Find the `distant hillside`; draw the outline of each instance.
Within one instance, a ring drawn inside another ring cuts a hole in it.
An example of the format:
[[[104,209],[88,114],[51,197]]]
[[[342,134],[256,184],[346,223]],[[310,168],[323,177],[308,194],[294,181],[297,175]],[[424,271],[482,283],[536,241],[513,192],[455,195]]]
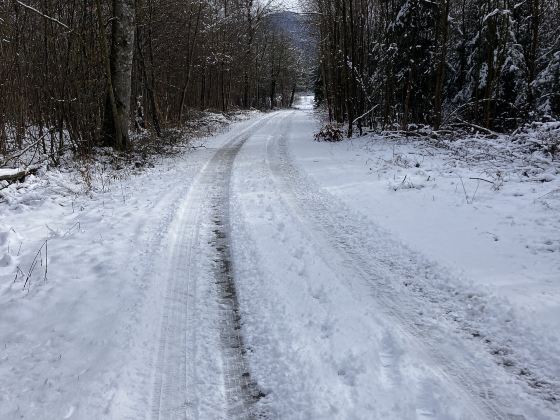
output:
[[[276,13],[270,16],[271,23],[288,35],[296,47],[302,51],[304,57],[308,58],[310,61],[315,59],[316,55],[316,40],[313,34],[313,29],[308,16],[288,11]]]

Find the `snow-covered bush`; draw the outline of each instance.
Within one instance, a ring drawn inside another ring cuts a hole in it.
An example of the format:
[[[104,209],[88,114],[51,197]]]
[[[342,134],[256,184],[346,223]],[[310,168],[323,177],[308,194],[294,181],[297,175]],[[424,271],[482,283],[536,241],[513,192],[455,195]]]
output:
[[[551,132],[545,134],[541,136],[541,140],[543,145],[543,151],[554,159],[560,155],[560,132]]]
[[[344,135],[339,125],[330,123],[322,127],[320,131],[316,133],[314,137],[316,141],[320,141],[337,142],[343,140]]]

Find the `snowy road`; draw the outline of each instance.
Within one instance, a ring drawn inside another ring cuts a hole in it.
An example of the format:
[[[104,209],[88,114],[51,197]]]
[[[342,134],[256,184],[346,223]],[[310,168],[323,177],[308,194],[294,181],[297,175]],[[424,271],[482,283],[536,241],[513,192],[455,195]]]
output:
[[[46,204],[25,214],[36,216],[36,229],[55,217],[69,225],[80,220],[80,234],[55,236],[49,245],[50,282],[21,296],[14,288],[3,289],[0,298],[4,313],[12,314],[0,320],[4,353],[0,353],[0,418],[151,419],[279,418],[284,419],[559,419],[558,356],[552,347],[516,337],[527,331],[508,324],[503,335],[494,333],[498,321],[483,318],[474,327],[468,315],[484,296],[464,294],[453,274],[397,240],[368,216],[320,185],[297,157],[310,143],[317,124],[309,111],[293,110],[258,116],[207,142],[207,147],[136,178],[108,204],[99,198],[79,214],[57,214],[58,206]],[[25,232],[24,226],[8,216],[1,224]],[[76,274],[67,269],[79,262]],[[98,234],[102,239],[98,244],[91,241]],[[77,250],[90,257],[80,260]],[[73,278],[72,288],[62,287]],[[14,314],[24,306],[24,315]]]

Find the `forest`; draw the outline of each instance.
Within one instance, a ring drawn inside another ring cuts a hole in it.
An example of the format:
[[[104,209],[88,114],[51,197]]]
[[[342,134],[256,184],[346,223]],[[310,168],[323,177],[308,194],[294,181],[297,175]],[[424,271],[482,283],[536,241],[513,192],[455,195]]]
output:
[[[560,114],[560,1],[552,0],[311,0],[307,4],[307,12],[314,17],[319,31],[320,66],[316,79],[317,99],[327,106],[331,120],[348,124],[348,136],[352,136],[354,129],[366,126],[399,129],[405,131],[428,125],[436,130],[473,127],[482,132],[511,132],[527,122],[556,120]]]
[[[196,111],[211,110],[225,113],[235,109],[266,108],[291,105],[299,70],[299,56],[274,20],[277,9],[272,3],[262,3],[252,0],[185,0],[7,0],[0,3],[0,156],[13,157],[15,152],[38,148],[38,153],[49,157],[49,164],[56,166],[64,152],[89,153],[95,145],[106,145],[122,151],[130,149],[129,129],[157,138],[167,129],[181,127]]]
[[[330,120],[347,127],[348,138],[365,128],[410,131],[426,126],[443,133],[468,128],[491,134],[497,132],[508,133],[534,121],[555,121],[560,114],[560,3],[556,0],[303,0],[299,13],[281,14],[282,6],[271,0],[85,0],[7,0],[0,4],[0,150],[0,166],[13,165],[20,153],[35,150],[56,166],[64,153],[90,153],[96,145],[110,146],[121,151],[130,150],[130,132],[155,139],[193,119],[198,111],[226,112],[242,109],[268,109],[291,106],[297,89],[308,87],[308,68],[313,67],[316,105],[326,108]]]

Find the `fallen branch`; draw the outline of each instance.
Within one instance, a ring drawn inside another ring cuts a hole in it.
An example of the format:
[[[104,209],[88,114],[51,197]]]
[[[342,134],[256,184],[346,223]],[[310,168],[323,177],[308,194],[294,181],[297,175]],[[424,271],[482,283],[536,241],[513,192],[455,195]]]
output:
[[[459,118],[456,118],[462,126],[463,125],[469,126],[471,127],[484,132],[488,134],[497,138],[499,135],[498,133],[489,129],[463,120]]]
[[[425,133],[417,131],[405,130],[385,130],[380,133],[384,136],[399,137],[405,136],[403,137],[416,137],[423,138],[428,137],[431,135],[429,133]]]
[[[39,167],[37,166],[32,166],[25,169],[18,169],[10,170],[0,169],[0,181],[16,182],[23,179],[30,174],[34,174],[38,171]]]

